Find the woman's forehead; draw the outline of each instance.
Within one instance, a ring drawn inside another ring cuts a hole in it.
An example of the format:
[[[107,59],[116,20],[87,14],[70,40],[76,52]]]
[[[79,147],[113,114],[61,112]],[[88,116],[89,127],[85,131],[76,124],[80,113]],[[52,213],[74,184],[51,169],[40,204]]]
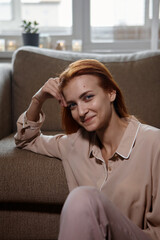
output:
[[[86,86],[98,85],[99,81],[99,77],[94,75],[88,74],[84,74],[86,75],[82,75],[76,76],[71,79],[70,80],[66,86],[67,87],[69,87],[73,85],[77,86],[76,85],[81,87]]]

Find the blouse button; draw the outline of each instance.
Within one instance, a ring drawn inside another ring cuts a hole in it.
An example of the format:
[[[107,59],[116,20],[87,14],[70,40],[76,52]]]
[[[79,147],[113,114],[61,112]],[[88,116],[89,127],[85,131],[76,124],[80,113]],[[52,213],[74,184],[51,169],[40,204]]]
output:
[[[109,165],[108,170],[110,173],[112,169]]]

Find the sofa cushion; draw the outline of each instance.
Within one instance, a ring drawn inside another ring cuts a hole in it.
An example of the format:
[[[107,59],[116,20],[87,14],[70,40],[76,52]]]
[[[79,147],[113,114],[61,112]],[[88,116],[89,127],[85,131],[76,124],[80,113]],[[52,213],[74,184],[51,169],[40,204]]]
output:
[[[14,202],[35,203],[40,204],[42,203],[63,204],[66,198],[68,193],[68,189],[64,172],[61,161],[55,158],[52,158],[33,153],[32,152],[15,148],[15,142],[14,144],[13,134],[0,141],[0,150],[1,156],[0,167],[1,171],[0,192],[0,202]],[[54,134],[53,132],[49,134]]]
[[[159,96],[160,88],[160,51],[149,51],[130,54],[113,55],[103,54],[90,54],[84,53],[64,52],[53,50],[41,49],[33,47],[22,47],[15,52],[13,59],[13,111],[14,131],[16,128],[16,121],[19,116],[28,106],[33,95],[44,83],[48,78],[57,76],[67,67],[69,63],[81,58],[94,58],[104,63],[109,69],[122,90],[130,113],[135,115],[147,123],[160,128],[160,100]],[[44,105],[44,111],[47,117],[43,127],[44,130],[61,130],[60,109],[57,101],[50,99]]]
[[[12,208],[10,210],[9,206],[11,205],[7,205],[7,210],[0,210],[0,239],[3,240],[41,240],[54,240],[58,239],[59,225],[60,214],[52,214],[52,210],[44,212],[40,210],[36,211],[36,207],[27,211],[26,210],[24,206],[24,204],[22,210]]]
[[[11,107],[12,103],[11,92],[11,72],[12,72],[11,68],[11,64],[5,63],[0,63],[0,117],[0,139],[6,136],[11,133],[12,129],[12,111]]]

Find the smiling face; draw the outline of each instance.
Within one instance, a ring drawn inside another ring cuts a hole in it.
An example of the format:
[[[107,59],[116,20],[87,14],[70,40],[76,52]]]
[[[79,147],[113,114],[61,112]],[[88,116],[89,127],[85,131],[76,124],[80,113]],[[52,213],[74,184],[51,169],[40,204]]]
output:
[[[83,127],[88,131],[96,131],[106,129],[110,121],[112,114],[113,109],[113,104],[112,104],[115,99],[116,95],[115,91],[105,92],[99,85],[99,78],[94,75],[81,75],[73,78],[63,89],[63,94],[67,103],[67,105],[71,112],[73,118],[79,125]]]

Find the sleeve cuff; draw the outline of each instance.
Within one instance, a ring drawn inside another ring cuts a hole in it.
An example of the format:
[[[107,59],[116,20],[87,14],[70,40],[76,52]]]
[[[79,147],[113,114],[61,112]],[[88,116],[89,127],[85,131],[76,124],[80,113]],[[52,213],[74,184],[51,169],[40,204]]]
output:
[[[45,115],[42,110],[40,113],[39,118],[40,119],[36,122],[28,120],[26,115],[26,111],[20,116],[20,120],[21,120],[23,124],[23,128],[25,128],[29,126],[33,129],[36,128],[40,128],[43,124],[43,123],[45,120]]]

